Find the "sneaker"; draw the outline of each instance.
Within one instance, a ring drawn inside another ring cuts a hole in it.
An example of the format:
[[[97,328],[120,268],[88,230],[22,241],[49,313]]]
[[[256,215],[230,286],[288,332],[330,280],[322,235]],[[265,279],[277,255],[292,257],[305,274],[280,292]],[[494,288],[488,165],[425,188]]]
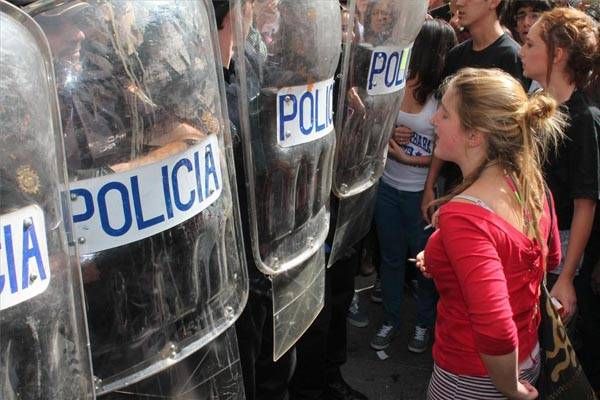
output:
[[[371,300],[376,303],[381,303],[382,301],[382,294],[381,281],[379,277],[375,280],[373,288],[371,292]]]
[[[397,329],[390,324],[384,323],[380,328],[372,340],[370,344],[371,348],[378,350],[382,350],[387,348],[397,333]]]
[[[368,316],[364,311],[360,309],[359,298],[358,293],[355,292],[350,306],[347,311],[347,315],[346,317],[349,324],[355,327],[362,328],[367,327],[369,323]]]
[[[425,327],[415,326],[415,328],[413,336],[410,340],[408,344],[408,350],[415,353],[422,353],[427,350],[430,338],[430,329]]]

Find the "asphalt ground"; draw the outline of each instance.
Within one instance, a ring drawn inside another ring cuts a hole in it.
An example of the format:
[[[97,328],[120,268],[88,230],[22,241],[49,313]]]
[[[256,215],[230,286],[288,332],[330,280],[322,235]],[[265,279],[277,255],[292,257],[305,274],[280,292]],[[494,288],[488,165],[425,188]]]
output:
[[[366,309],[369,317],[369,325],[364,328],[357,328],[348,324],[348,362],[343,366],[342,371],[345,380],[354,388],[367,395],[370,400],[403,400],[424,399],[432,368],[431,346],[425,353],[415,354],[408,351],[407,345],[415,323],[415,302],[410,291],[405,290],[405,299],[404,303],[405,317],[401,331],[395,338],[383,356],[389,358],[382,360],[378,355],[376,351],[371,349],[369,344],[383,320],[383,309],[381,305],[371,301],[370,297],[374,276],[366,278],[357,276],[355,286],[360,292],[360,309]]]

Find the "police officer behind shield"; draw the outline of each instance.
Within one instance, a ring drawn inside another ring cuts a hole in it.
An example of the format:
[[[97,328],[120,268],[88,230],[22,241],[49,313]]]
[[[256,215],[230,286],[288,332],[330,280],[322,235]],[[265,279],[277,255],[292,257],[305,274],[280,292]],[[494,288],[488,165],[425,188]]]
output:
[[[258,271],[252,256],[247,250],[246,257],[250,282],[250,291],[247,305],[236,324],[236,328],[244,381],[245,393],[248,400],[262,399],[267,400],[281,400],[288,399],[288,383],[292,375],[295,363],[295,348],[290,350],[276,362],[272,362],[273,344],[273,306],[270,291],[272,286],[265,275]],[[233,34],[232,15],[230,11],[229,0],[212,0],[216,16],[223,68],[226,82],[226,91],[232,131],[238,188],[244,235],[244,241],[249,251],[250,239],[248,222],[241,139],[239,135],[240,123],[238,113],[238,103],[239,89],[235,85],[233,76],[235,72],[231,60],[233,53]],[[250,63],[261,63],[266,59],[265,48],[261,41],[260,33],[249,27],[252,16],[252,8],[248,2],[242,13],[249,26],[243,28],[248,30],[246,53]],[[252,42],[256,46],[247,46]]]
[[[232,204],[224,151],[205,153],[211,143],[213,151],[227,141],[220,118],[220,101],[208,24],[200,26],[204,5],[190,2],[71,2],[53,3],[51,8],[31,11],[48,34],[60,83],[59,91],[70,179],[79,191],[71,199],[79,208],[79,219],[88,214],[104,216],[102,226],[90,224],[99,234],[111,233],[107,247],[100,247],[93,234],[81,241],[91,250],[82,251],[89,311],[88,316],[95,373],[103,380],[103,393],[152,374],[202,346],[232,323],[245,298],[242,275],[233,270],[239,259],[232,226]],[[109,189],[125,200],[101,196],[104,185],[102,178],[119,190]],[[224,172],[204,177],[204,165],[209,159]],[[115,232],[125,213],[125,227],[136,235],[129,239]],[[160,209],[144,213],[157,197]],[[154,176],[144,175],[150,169]]]
[[[180,152],[188,147],[187,141],[201,139],[207,135],[184,121],[165,120],[153,127],[153,131],[148,133],[150,150],[143,154],[138,154],[130,159],[117,152],[119,142],[134,140],[123,133],[127,130],[133,130],[131,122],[124,120],[119,114],[119,107],[127,107],[123,100],[123,95],[114,70],[116,63],[106,49],[109,44],[107,38],[95,37],[82,50],[82,44],[86,38],[82,28],[74,24],[69,15],[85,12],[89,5],[81,1],[75,1],[45,12],[35,17],[42,23],[56,62],[57,84],[63,107],[69,107],[69,118],[65,118],[65,145],[69,168],[79,164],[78,174],[81,178],[111,172],[121,172],[142,166]],[[137,105],[151,112],[158,111],[159,106],[148,97],[148,83],[138,85],[133,82],[126,86]],[[132,32],[123,32],[129,39],[131,47],[139,46],[143,41],[141,35],[134,36]],[[128,4],[124,4],[122,19],[126,18]],[[113,135],[115,126],[122,130],[122,134]],[[90,100],[97,109],[90,112]],[[149,44],[141,48],[151,52],[149,40]],[[87,79],[84,85],[74,79]],[[95,61],[102,58],[107,59],[103,64]],[[79,126],[73,126],[73,120],[79,120]],[[84,87],[88,91],[85,96],[81,93]],[[85,74],[78,75],[85,66]],[[133,25],[133,20],[124,26]],[[82,52],[87,56],[82,61]],[[107,61],[113,63],[109,69]],[[163,131],[168,134],[159,136]],[[86,96],[95,96],[92,100]],[[103,165],[98,170],[98,163]]]
[[[93,397],[91,367],[86,346],[88,342],[85,329],[83,301],[81,297],[81,278],[78,264],[72,256],[67,240],[70,224],[63,216],[60,194],[64,187],[64,163],[60,155],[60,128],[57,124],[56,92],[48,64],[50,60],[49,52],[41,31],[26,15],[4,2],[0,2],[0,72],[0,271],[0,398],[8,400],[27,399],[69,400]]]

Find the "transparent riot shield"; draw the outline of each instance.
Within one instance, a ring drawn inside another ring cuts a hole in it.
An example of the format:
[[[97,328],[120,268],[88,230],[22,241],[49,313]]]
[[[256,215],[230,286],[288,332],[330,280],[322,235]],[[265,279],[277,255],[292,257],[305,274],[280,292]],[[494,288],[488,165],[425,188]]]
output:
[[[30,17],[6,2],[0,1],[0,321],[0,398],[4,400],[29,399],[67,400],[94,398],[92,376],[80,269],[74,246],[70,242],[72,225],[68,208],[62,209],[61,196],[67,181],[50,51],[43,33]]]
[[[323,245],[329,229],[329,199],[335,138],[333,108],[334,75],[340,59],[341,45],[340,7],[338,0],[293,0],[267,1],[231,0],[231,8],[236,16],[236,31],[235,71],[241,94],[239,98],[240,121],[244,159],[248,213],[247,227],[251,238],[250,248],[256,267],[272,280],[274,315],[274,359],[278,358],[296,342],[322,308],[324,269]]]
[[[132,385],[104,395],[99,399],[106,400],[170,399],[175,400],[239,400],[245,398],[241,366],[234,327],[231,327],[215,339],[188,357],[169,368],[151,377]]]
[[[247,274],[239,232],[239,211],[234,196],[231,142],[225,110],[224,93],[212,10],[205,1],[98,0],[94,1],[43,1],[30,6],[28,10],[45,31],[53,51],[71,191],[70,195],[76,238],[81,254],[94,370],[99,395],[110,392],[146,378],[189,356],[225,331],[241,313],[247,298]]]
[[[330,266],[355,243],[368,233],[373,212],[376,184],[384,171],[387,144],[392,134],[394,123],[403,97],[411,45],[423,23],[428,3],[418,0],[374,0],[369,2],[363,15],[358,15],[352,18],[354,28],[345,45],[350,48],[343,63],[346,72],[341,80],[338,107],[336,122],[337,141],[333,177],[333,192],[338,199],[337,203],[335,237],[329,262]],[[352,1],[350,11],[355,9]]]

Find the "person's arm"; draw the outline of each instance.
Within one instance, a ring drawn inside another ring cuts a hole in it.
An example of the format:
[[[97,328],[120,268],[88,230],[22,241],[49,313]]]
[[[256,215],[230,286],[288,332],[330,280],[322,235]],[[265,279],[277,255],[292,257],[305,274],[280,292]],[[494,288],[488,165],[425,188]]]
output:
[[[577,300],[573,281],[579,264],[591,233],[596,203],[595,200],[582,198],[574,200],[574,211],[563,269],[551,291],[551,295],[555,297],[563,306],[563,317],[567,320],[572,316],[575,311]]]
[[[504,355],[496,356],[481,354],[482,360],[487,370],[492,381],[498,390],[510,399],[535,399],[539,396],[537,390],[527,382],[518,381],[519,372],[518,371],[518,361],[517,351]]]
[[[410,166],[420,167],[424,168],[430,165],[431,161],[431,156],[413,156],[407,155],[402,147],[393,139],[390,139],[388,146],[388,153],[393,159],[402,164]]]
[[[173,124],[164,124],[153,127],[152,135],[149,144],[153,146],[161,146],[143,155],[141,155],[129,161],[109,166],[114,172],[122,172],[141,167],[169,157],[186,150],[190,146],[186,143],[189,141],[197,142],[207,137],[205,133],[187,123],[178,122]]]

